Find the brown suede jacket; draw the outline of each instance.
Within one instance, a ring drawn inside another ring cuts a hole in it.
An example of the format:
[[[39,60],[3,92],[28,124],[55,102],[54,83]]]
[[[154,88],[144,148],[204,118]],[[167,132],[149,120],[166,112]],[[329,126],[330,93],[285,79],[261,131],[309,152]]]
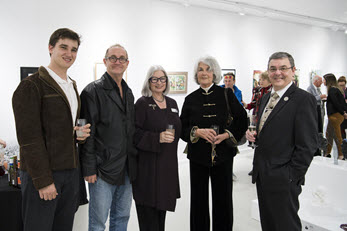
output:
[[[78,155],[76,149],[75,133],[73,129],[73,123],[71,113],[71,109],[67,98],[63,91],[56,82],[49,74],[45,68],[41,66],[38,72],[22,80],[14,93],[12,101],[16,125],[17,137],[20,147],[21,169],[28,172],[32,178],[33,184],[37,190],[49,185],[53,183],[52,171],[71,169],[76,168],[78,164]],[[73,81],[74,87],[78,101],[78,107],[77,118],[79,118],[80,108],[80,99],[75,82]]]

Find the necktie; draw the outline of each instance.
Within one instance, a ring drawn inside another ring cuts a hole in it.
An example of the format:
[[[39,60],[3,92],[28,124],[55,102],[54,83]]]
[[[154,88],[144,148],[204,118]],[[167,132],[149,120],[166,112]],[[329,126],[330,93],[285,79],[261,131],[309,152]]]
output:
[[[270,114],[277,103],[277,99],[279,98],[279,95],[275,92],[271,94],[271,97],[269,102],[265,109],[265,110],[261,118],[259,125],[259,134],[265,122]]]

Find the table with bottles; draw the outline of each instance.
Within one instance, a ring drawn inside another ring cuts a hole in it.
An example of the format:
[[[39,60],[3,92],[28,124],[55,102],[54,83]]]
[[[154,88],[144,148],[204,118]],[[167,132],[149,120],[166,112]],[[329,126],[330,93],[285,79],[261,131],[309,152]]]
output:
[[[2,155],[4,151],[3,147],[0,147],[0,169],[1,167],[0,186],[0,230],[13,231],[22,231],[23,229],[22,219],[21,212],[21,194],[19,172],[20,165],[20,161],[21,160],[17,159],[18,152],[13,152]]]

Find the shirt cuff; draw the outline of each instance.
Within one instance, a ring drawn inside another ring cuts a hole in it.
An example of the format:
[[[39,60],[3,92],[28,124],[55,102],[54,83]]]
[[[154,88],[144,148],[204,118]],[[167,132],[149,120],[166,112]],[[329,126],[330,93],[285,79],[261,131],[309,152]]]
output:
[[[198,128],[199,127],[195,126],[191,129],[190,136],[190,140],[193,144],[194,143],[198,142],[199,138],[199,137],[194,136],[197,134],[195,133]]]

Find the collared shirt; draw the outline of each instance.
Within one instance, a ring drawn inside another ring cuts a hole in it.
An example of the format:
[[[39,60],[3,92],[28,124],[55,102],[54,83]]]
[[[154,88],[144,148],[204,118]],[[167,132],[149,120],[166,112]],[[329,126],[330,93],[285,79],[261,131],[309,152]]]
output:
[[[207,93],[208,92],[210,88],[215,84],[213,82],[209,87],[205,88],[200,87]]]
[[[122,100],[123,105],[125,105],[126,101],[126,97],[125,96],[128,89],[128,87],[123,78],[121,82],[123,97],[123,98],[121,97],[120,90],[117,84],[113,78],[106,72],[106,76],[110,79],[113,86],[117,93],[120,97]]]
[[[294,83],[292,82],[290,82],[287,86],[280,90],[276,91],[275,91],[273,87],[270,94],[274,93],[275,92],[277,93],[279,97],[277,98],[276,103],[277,104],[281,98],[292,84]],[[268,100],[268,101],[265,108],[267,107],[267,106],[270,102],[270,100]],[[267,110],[264,110],[262,115],[263,116],[265,111]],[[260,116],[259,118],[261,118]],[[271,96],[270,97],[271,99]]]
[[[77,96],[75,90],[73,86],[73,83],[69,77],[68,76],[67,80],[64,80],[60,77],[52,70],[48,67],[45,67],[49,74],[57,83],[58,84],[65,94],[67,98],[70,105],[72,117],[73,125],[75,125],[76,117],[77,116],[78,104]]]

